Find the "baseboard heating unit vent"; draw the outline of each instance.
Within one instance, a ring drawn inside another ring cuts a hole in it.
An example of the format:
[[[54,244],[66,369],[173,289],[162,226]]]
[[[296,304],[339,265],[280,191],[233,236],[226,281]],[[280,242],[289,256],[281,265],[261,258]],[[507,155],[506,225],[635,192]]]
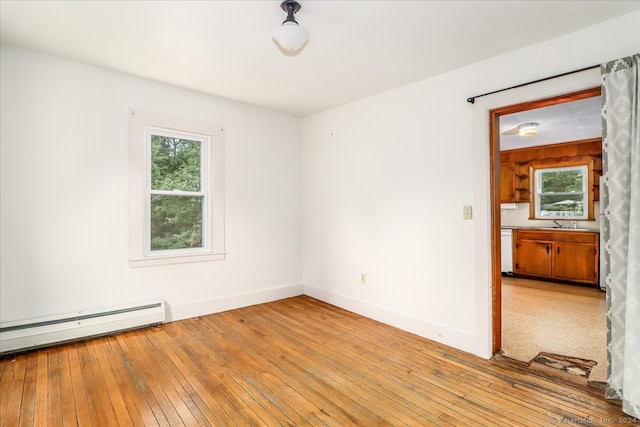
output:
[[[153,301],[137,304],[114,307],[102,310],[84,311],[62,315],[45,317],[20,321],[0,323],[0,354],[8,353],[74,340],[113,333],[118,331],[127,330],[162,323],[165,319],[165,307],[163,301]]]

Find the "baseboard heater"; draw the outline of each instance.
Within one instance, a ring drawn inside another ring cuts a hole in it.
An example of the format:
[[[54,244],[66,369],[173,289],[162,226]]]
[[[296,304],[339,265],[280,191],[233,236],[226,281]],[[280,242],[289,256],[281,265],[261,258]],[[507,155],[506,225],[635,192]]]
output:
[[[51,316],[20,321],[0,323],[0,355],[69,341],[110,334],[116,332],[162,323],[165,319],[165,306],[163,301],[157,300],[142,303],[118,306],[107,309],[77,312],[64,315]]]

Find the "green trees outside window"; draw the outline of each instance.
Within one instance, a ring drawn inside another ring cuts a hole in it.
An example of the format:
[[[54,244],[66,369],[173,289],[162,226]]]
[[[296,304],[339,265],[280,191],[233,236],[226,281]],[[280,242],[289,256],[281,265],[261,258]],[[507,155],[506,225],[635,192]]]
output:
[[[540,169],[536,169],[536,218],[568,218],[583,219],[587,217],[588,200],[587,195],[588,170],[586,165]]]
[[[202,190],[203,173],[202,168],[203,142],[164,135],[151,134],[150,215],[150,250],[155,251],[203,247],[203,236],[204,194]]]

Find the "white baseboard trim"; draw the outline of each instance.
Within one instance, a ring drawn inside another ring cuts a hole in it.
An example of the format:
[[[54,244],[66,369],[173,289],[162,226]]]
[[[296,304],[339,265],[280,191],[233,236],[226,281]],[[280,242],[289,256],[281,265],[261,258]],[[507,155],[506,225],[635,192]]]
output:
[[[477,355],[474,345],[476,338],[470,333],[450,328],[399,312],[365,301],[332,291],[304,284],[304,294],[330,304],[380,322],[446,345]]]
[[[303,284],[296,284],[273,288],[252,292],[227,296],[209,300],[192,302],[179,304],[166,303],[167,311],[166,321],[175,321],[235,309],[301,295],[305,292]]]

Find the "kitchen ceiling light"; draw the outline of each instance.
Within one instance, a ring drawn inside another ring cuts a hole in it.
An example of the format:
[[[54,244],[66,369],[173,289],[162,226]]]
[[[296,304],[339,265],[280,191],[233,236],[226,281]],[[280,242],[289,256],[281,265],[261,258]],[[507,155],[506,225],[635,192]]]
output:
[[[537,123],[526,123],[519,126],[518,134],[521,136],[535,136],[538,132],[538,128],[539,124]]]
[[[309,32],[303,27],[299,26],[298,22],[294,19],[294,14],[300,10],[301,6],[296,0],[286,0],[282,2],[281,7],[287,13],[287,17],[280,27],[276,28],[273,33],[273,37],[280,47],[288,51],[296,51],[302,48],[309,40]]]

